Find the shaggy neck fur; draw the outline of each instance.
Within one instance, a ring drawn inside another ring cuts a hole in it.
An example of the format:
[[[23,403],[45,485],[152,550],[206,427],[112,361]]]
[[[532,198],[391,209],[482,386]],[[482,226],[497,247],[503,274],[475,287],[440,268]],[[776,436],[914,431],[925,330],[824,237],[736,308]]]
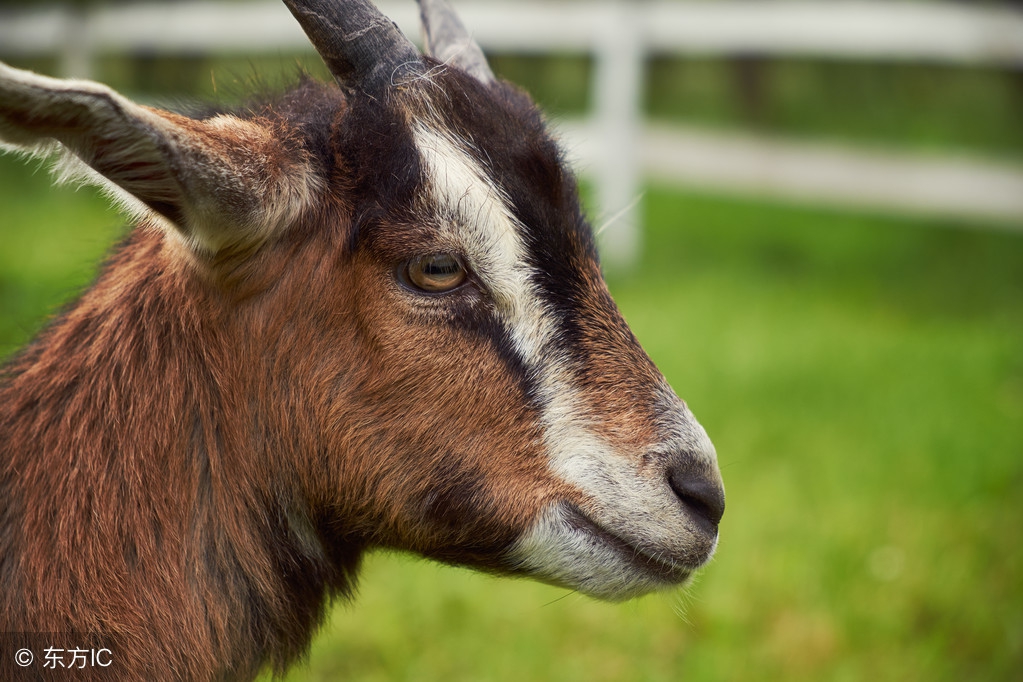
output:
[[[114,653],[115,667],[99,671],[109,679],[243,679],[254,676],[267,660],[280,670],[304,649],[323,612],[327,594],[348,594],[362,544],[334,527],[323,529],[312,506],[310,484],[298,472],[299,463],[316,445],[299,439],[313,430],[283,420],[296,420],[310,411],[276,388],[271,377],[286,367],[254,367],[241,362],[245,347],[227,343],[243,305],[220,298],[180,256],[174,243],[153,230],[137,229],[111,260],[95,285],[0,374],[0,584],[0,631],[74,632],[100,635]],[[272,415],[257,407],[278,403]]]

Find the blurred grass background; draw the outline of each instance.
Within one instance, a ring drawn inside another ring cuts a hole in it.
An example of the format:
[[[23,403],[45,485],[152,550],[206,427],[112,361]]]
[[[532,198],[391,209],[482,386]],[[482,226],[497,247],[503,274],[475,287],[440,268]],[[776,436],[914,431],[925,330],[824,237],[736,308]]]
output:
[[[1023,364],[1023,234],[960,219],[905,217],[694,192],[652,185],[645,196],[645,256],[634,274],[610,278],[613,292],[638,338],[709,432],[717,447],[729,497],[718,556],[689,590],[613,606],[526,581],[502,580],[395,555],[374,555],[367,563],[358,600],[334,609],[306,664],[293,671],[289,680],[966,680],[1014,680],[1023,672]],[[647,114],[672,120],[882,146],[960,152],[1017,160],[1023,157],[1023,88],[1019,72],[935,66],[776,61],[754,67],[771,74],[756,105],[729,84],[739,66],[727,60],[656,60],[649,75]],[[0,355],[8,355],[33,335],[45,318],[89,281],[104,253],[123,231],[123,222],[93,190],[52,189],[46,173],[9,156],[0,160]],[[283,55],[246,60],[135,57],[101,60],[97,78],[141,97],[238,99],[249,73],[288,74],[295,58]],[[571,115],[586,108],[589,60],[571,56],[532,58],[497,56],[494,68],[529,88],[555,115]],[[40,60],[27,65],[52,74],[52,66]]]

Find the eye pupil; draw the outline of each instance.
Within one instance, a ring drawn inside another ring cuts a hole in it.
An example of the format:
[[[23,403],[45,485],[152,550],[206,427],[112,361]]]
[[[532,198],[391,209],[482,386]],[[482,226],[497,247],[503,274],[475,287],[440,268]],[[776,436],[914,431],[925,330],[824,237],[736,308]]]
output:
[[[405,265],[404,272],[407,283],[419,290],[430,293],[439,293],[449,291],[461,285],[466,279],[465,269],[458,257],[452,254],[432,254],[414,258]]]

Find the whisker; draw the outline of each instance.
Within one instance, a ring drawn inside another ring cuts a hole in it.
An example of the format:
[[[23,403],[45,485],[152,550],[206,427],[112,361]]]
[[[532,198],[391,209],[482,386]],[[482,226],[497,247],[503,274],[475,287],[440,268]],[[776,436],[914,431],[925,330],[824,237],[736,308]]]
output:
[[[599,227],[595,231],[595,235],[598,236],[611,225],[637,205],[642,199],[645,193],[646,192],[640,192],[630,203],[616,212]]]
[[[540,608],[545,608],[550,606],[562,600],[574,595],[578,594],[578,590],[571,590],[565,594],[542,605]]]

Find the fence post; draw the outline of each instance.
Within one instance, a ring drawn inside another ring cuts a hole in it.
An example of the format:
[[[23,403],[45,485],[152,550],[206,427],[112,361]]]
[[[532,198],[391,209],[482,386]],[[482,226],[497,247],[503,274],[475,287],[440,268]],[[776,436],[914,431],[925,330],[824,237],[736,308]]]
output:
[[[90,79],[94,77],[94,48],[92,36],[92,10],[73,5],[61,8],[63,23],[62,29],[63,41],[59,48],[59,69],[62,76],[68,78]]]
[[[599,155],[595,162],[599,214],[595,221],[604,262],[611,268],[627,269],[635,264],[641,254],[642,244],[639,203],[641,192],[641,177],[638,152],[644,57],[640,17],[642,7],[619,0],[605,5],[608,9],[595,45],[594,96],[596,126],[592,128],[600,138]]]

